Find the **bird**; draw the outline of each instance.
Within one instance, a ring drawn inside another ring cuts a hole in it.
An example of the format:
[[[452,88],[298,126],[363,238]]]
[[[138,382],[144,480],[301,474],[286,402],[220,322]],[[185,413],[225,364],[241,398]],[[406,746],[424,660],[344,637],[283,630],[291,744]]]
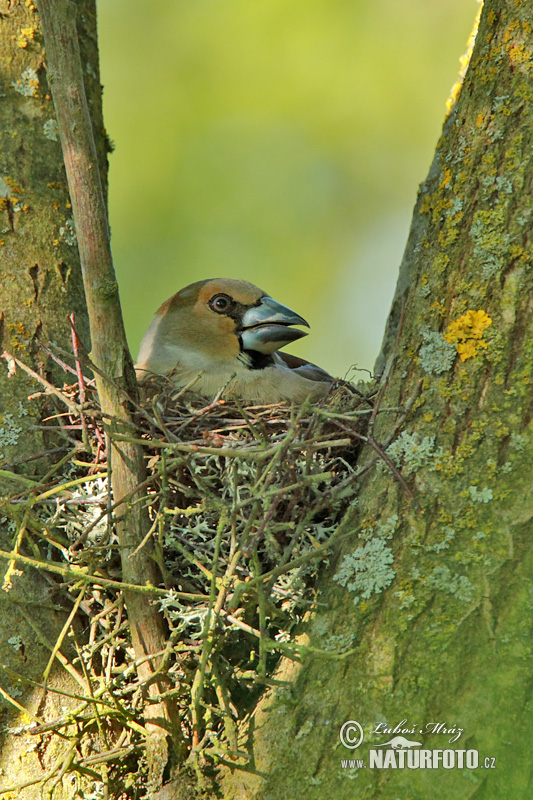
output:
[[[293,326],[310,327],[305,319],[253,284],[243,280],[216,278],[195,282],[180,290],[160,306],[143,337],[135,367],[137,378],[141,383],[155,375],[165,375],[179,388],[187,387],[205,397],[214,398],[233,394],[247,405],[276,403],[287,401],[301,403],[308,398],[315,400],[327,394],[335,379],[324,370],[298,357],[279,352],[280,348],[307,335],[307,332]]]

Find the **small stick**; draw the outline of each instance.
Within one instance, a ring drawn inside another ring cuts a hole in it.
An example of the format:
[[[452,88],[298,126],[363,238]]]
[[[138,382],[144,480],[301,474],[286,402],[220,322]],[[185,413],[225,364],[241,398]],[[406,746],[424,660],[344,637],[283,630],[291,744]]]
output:
[[[71,331],[72,344],[76,367],[76,373],[78,380],[80,402],[82,406],[85,402],[86,397],[85,384],[85,380],[81,369],[80,356],[80,341],[75,326],[75,314],[73,313],[69,315],[69,320]]]
[[[13,362],[29,375],[43,385],[47,390],[47,394],[51,394],[58,397],[74,414],[78,415],[81,409],[79,405],[75,403],[67,397],[59,390],[44,378],[32,369],[26,365],[7,351],[4,351],[2,357],[9,362]]]

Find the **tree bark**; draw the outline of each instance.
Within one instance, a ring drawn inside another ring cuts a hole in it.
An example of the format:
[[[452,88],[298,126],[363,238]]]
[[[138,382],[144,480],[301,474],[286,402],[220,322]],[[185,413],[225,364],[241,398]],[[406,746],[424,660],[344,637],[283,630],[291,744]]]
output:
[[[307,657],[301,669],[283,665],[290,684],[264,699],[247,734],[255,775],[227,767],[223,781],[224,798],[277,798],[392,800],[397,797],[468,798],[525,798],[531,796],[531,685],[533,676],[531,603],[533,490],[532,482],[533,258],[530,236],[533,165],[533,2],[485,0],[471,61],[459,97],[446,121],[428,177],[421,187],[380,362],[382,408],[413,406],[388,452],[415,494],[412,502],[386,466],[369,472],[358,492],[359,525],[349,546],[332,563],[322,582],[320,609],[307,629],[311,644],[325,653]],[[477,769],[370,769],[369,748],[390,741],[393,734],[374,732],[379,723],[389,731],[402,721],[408,737],[431,749],[477,749],[482,766]],[[364,742],[355,751],[342,746],[338,732],[347,720],[359,721],[364,730]],[[399,421],[390,414],[376,415],[373,435],[385,442]],[[432,723],[463,730],[459,737],[426,729]],[[341,759],[364,759],[365,768],[342,767]],[[495,758],[495,769],[482,764],[486,757]]]
[[[77,329],[85,347],[90,349],[87,312],[66,179],[53,106],[45,77],[43,47],[36,8],[30,3],[2,3],[0,9],[0,91],[2,98],[0,105],[0,267],[1,289],[0,320],[0,355],[7,350],[54,383],[66,377],[41,346],[55,342],[69,349],[71,337],[68,316],[75,313]],[[55,583],[34,569],[17,567],[6,577],[7,563],[2,561],[0,599],[0,687],[3,691],[0,751],[0,789],[29,784],[15,792],[21,799],[38,797],[37,784],[61,755],[57,743],[45,737],[37,747],[25,727],[35,718],[45,720],[60,717],[72,701],[55,691],[77,693],[82,689],[67,668],[56,661],[45,692],[42,687],[42,676],[69,609],[58,601]],[[0,360],[0,498],[4,498],[24,488],[23,480],[44,474],[58,457],[56,446],[36,425],[41,417],[42,399],[27,400],[29,395],[39,391],[40,386],[19,369],[9,378],[7,361]],[[86,92],[97,132],[99,167],[104,188],[107,184],[107,141],[103,127],[97,51],[95,0],[80,0],[80,37],[82,42]],[[0,508],[0,549],[12,550],[18,521],[7,513],[16,507]],[[56,789],[56,797],[73,797],[77,791],[76,784],[68,779]]]
[[[39,0],[39,8],[46,47],[47,68],[51,85],[73,210],[87,303],[92,343],[91,357],[95,367],[95,380],[108,441],[107,446],[113,501],[123,503],[114,518],[119,544],[123,579],[132,585],[157,584],[159,577],[153,553],[153,539],[145,538],[150,525],[147,509],[139,501],[139,487],[146,477],[143,451],[139,444],[115,440],[114,435],[129,432],[134,423],[132,402],[137,394],[135,375],[126,339],[112,258],[107,212],[97,168],[97,157],[92,124],[85,95],[81,60],[76,31],[76,5],[70,0]],[[166,643],[167,631],[162,614],[144,593],[126,590],[124,594],[138,670],[147,701],[144,714],[147,733],[147,757],[150,787],[155,790],[161,786],[165,769],[172,755],[175,764],[182,758],[182,740],[179,716],[174,701],[158,699],[171,686],[167,678],[158,673]]]

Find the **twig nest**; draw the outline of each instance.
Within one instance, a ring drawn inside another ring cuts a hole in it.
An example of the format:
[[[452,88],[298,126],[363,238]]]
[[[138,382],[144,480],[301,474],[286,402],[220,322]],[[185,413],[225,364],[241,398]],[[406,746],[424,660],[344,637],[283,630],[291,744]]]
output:
[[[177,393],[163,383],[153,387],[143,405],[143,429],[151,444],[148,466],[154,478],[151,511],[153,519],[160,518],[168,588],[209,596],[213,581],[219,590],[230,567],[233,571],[226,591],[235,616],[254,629],[258,623],[258,591],[269,608],[264,621],[270,636],[290,639],[290,632],[313,601],[313,576],[327,555],[329,543],[353,498],[354,463],[358,447],[357,432],[362,430],[371,408],[369,400],[356,394],[349,385],[339,383],[320,404],[292,407],[285,404],[244,407],[236,400],[210,403],[189,393]],[[170,596],[164,606],[175,628],[192,639],[201,638],[209,603],[194,603],[194,613],[179,600],[174,604]],[[220,617],[228,642],[228,617]],[[242,628],[234,630],[242,640]]]
[[[315,601],[314,582],[320,565],[326,562],[334,541],[353,529],[355,464],[360,442],[373,409],[371,397],[340,381],[318,404],[242,406],[237,399],[207,401],[191,393],[178,392],[166,379],[156,379],[143,389],[144,395],[137,409],[136,429],[114,432],[113,448],[129,438],[144,442],[148,476],[134,502],[147,505],[152,524],[144,539],[154,538],[164,586],[152,587],[170,626],[168,673],[175,681],[186,733],[202,731],[203,740],[194,742],[196,750],[217,757],[241,758],[232,721],[247,714],[281,653],[298,659],[300,650],[293,640],[295,628]],[[81,400],[79,385],[64,386],[49,398],[47,429],[55,446],[58,434],[71,449],[70,457],[64,456],[40,495],[31,497],[33,529],[43,525],[43,543],[60,551],[66,561],[81,563],[96,578],[88,586],[81,609],[91,618],[89,641],[79,650],[87,674],[112,690],[113,710],[119,697],[124,706],[123,725],[137,715],[134,660],[122,602],[117,544],[112,527],[121,505],[113,502],[107,482],[107,437],[93,384],[85,379]],[[133,747],[139,732],[129,727],[127,740]],[[13,502],[25,502],[21,494]]]

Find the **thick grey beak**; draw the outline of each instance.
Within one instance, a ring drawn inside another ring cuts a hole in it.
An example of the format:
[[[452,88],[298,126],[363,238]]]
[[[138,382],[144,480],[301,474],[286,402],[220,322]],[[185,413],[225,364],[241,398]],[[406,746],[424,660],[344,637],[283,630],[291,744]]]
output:
[[[308,323],[301,316],[267,296],[262,298],[260,304],[246,311],[243,316],[241,338],[243,349],[256,351],[266,354],[272,353],[289,343],[305,336],[308,333],[288,326],[295,325],[302,325],[309,327]]]

